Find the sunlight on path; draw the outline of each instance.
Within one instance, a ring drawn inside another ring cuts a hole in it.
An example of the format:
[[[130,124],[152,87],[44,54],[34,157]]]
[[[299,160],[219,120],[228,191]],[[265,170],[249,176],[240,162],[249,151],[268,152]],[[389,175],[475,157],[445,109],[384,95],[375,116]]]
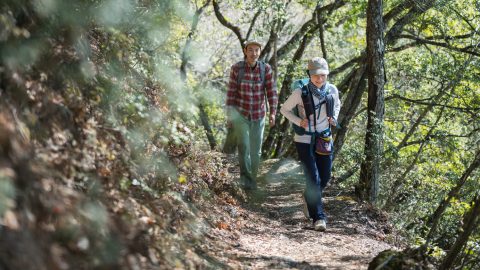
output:
[[[267,160],[263,165],[259,184],[260,192],[249,194],[251,200],[247,206],[249,214],[249,221],[240,232],[239,245],[235,252],[235,256],[242,262],[242,268],[249,269],[367,269],[369,261],[380,252],[386,249],[393,248],[388,244],[378,240],[375,232],[363,218],[356,202],[352,200],[340,200],[333,196],[342,192],[334,187],[328,187],[325,196],[325,206],[329,219],[327,231],[322,233],[313,230],[311,223],[303,216],[301,195],[304,185],[301,168],[297,162],[292,160]]]

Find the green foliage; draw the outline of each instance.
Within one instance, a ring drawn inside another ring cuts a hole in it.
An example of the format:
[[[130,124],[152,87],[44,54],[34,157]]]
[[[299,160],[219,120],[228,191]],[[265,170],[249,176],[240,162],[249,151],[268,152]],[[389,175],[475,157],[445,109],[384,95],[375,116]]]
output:
[[[141,184],[146,194],[155,195],[165,191],[170,183],[176,179],[176,167],[171,163],[168,151],[170,146],[192,140],[192,133],[187,126],[192,124],[196,114],[195,102],[190,91],[181,81],[177,71],[179,37],[186,36],[186,27],[191,21],[191,12],[187,1],[93,1],[89,0],[72,2],[55,0],[21,1],[3,1],[0,5],[0,76],[2,96],[16,97],[16,93],[21,93],[18,103],[24,104],[25,111],[44,114],[49,120],[30,128],[40,128],[57,136],[69,133],[65,145],[52,147],[68,148],[70,157],[65,169],[57,175],[68,174],[68,182],[85,190],[100,179],[109,179],[112,185],[122,187],[125,192],[136,188],[134,179]],[[94,198],[99,195],[91,191],[89,200],[76,209],[84,215],[79,223],[88,225],[90,231],[80,226],[58,229],[58,239],[65,239],[65,246],[85,234],[97,236],[95,241],[86,237],[80,238],[81,247],[90,247],[96,262],[88,264],[102,267],[118,260],[122,246],[108,231],[111,227],[108,210]],[[16,191],[9,180],[1,178],[0,183],[0,214],[13,207]],[[58,106],[67,117],[62,122],[56,119],[57,113],[48,114],[49,107]],[[62,153],[47,161],[60,163],[67,154]],[[38,145],[45,143],[38,137]],[[23,107],[18,113],[23,114]]]

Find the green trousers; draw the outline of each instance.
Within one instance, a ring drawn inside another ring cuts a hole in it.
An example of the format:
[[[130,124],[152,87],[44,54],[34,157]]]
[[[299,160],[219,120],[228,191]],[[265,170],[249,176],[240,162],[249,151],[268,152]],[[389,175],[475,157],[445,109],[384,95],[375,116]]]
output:
[[[265,123],[265,118],[255,121],[251,121],[240,115],[238,115],[232,120],[237,142],[240,170],[240,179],[241,183],[245,189],[256,189],[256,178],[259,167],[261,155],[261,148],[263,139]]]

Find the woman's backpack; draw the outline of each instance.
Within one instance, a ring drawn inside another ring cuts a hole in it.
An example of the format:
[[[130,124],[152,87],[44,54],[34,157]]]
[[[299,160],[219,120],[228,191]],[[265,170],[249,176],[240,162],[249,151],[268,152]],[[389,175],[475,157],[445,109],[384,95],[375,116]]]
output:
[[[299,79],[292,83],[292,90],[300,88],[302,92],[301,94],[302,100],[307,118],[311,115],[315,113],[314,104],[313,98],[311,93],[308,89],[308,85],[309,79],[305,78],[303,79]],[[324,101],[319,105],[321,106],[326,102],[327,116],[329,117],[333,117],[334,100],[332,95],[330,94],[331,86],[327,81],[326,89],[327,93]],[[292,123],[292,127],[295,133],[299,135],[313,135],[314,131],[306,131],[304,128]],[[296,106],[293,110],[294,114],[299,115],[298,109]]]

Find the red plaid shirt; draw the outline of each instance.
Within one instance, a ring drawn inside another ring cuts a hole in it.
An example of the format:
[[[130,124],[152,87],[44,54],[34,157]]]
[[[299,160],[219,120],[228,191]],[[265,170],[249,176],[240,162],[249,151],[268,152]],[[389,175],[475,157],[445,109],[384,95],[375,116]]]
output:
[[[269,64],[265,64],[265,90],[262,88],[263,84],[260,72],[260,65],[258,64],[252,69],[247,62],[242,61],[233,65],[231,68],[229,84],[227,95],[226,105],[235,107],[245,117],[250,120],[255,121],[265,117],[266,112],[265,103],[265,91],[266,93],[271,114],[275,115],[278,101],[276,89],[271,68]],[[237,80],[240,67],[245,69],[243,78],[239,86]]]

